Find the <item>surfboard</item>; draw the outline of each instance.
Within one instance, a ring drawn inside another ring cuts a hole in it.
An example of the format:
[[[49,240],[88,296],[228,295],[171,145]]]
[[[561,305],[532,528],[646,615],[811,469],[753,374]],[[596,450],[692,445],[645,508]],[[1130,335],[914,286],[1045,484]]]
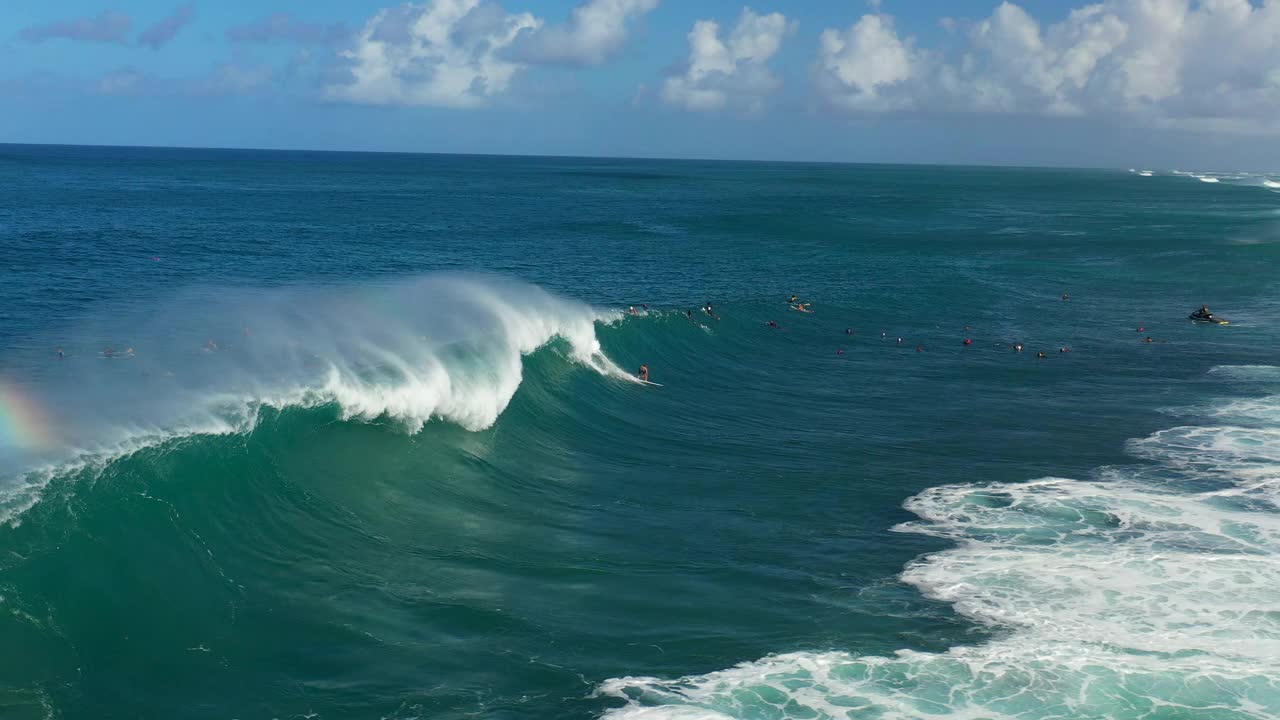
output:
[[[664,387],[662,384],[656,383],[650,381],[644,380],[637,380],[641,383],[647,385],[659,387]]]

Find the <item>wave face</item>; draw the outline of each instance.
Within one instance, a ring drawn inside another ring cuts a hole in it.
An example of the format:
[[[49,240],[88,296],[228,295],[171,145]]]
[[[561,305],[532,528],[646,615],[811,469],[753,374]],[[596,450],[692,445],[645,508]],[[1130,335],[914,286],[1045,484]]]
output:
[[[595,334],[595,324],[609,316],[530,285],[488,276],[441,275],[362,288],[294,288],[269,291],[230,289],[200,291],[164,304],[160,312],[106,319],[78,329],[71,335],[125,339],[102,351],[87,345],[73,348],[63,363],[76,378],[26,389],[28,403],[53,410],[39,422],[55,429],[40,443],[12,443],[0,457],[0,470],[7,470],[7,487],[0,483],[0,522],[11,520],[35,501],[41,484],[70,468],[101,464],[139,449],[194,435],[251,433],[263,408],[305,408],[334,405],[341,420],[386,420],[414,434],[434,417],[472,431],[490,427],[507,406],[521,383],[523,357],[560,339],[566,359],[609,377],[631,379],[603,355]]]
[[[1280,717],[1280,496],[1280,395],[1263,401],[1230,401],[1212,410],[1216,420],[1243,424],[1175,427],[1132,442],[1129,451],[1151,465],[1104,468],[1096,481],[1051,478],[1021,483],[977,483],[934,487],[908,500],[905,507],[920,518],[893,529],[944,539],[956,547],[921,558],[902,573],[902,580],[997,634],[995,640],[934,653],[903,650],[892,656],[861,656],[846,652],[778,654],[718,672],[670,680],[629,676],[604,682],[598,692],[628,702],[607,715],[612,718],[823,718],[868,717],[903,720],[927,717],[1000,719],[1111,718],[1261,719]],[[1276,367],[1218,367],[1222,377],[1275,381]]]

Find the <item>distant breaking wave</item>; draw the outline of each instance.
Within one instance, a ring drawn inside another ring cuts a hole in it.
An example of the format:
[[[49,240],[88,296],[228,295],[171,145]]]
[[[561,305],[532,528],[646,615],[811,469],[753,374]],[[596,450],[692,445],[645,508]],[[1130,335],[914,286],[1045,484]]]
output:
[[[535,286],[487,276],[439,275],[375,287],[305,288],[208,291],[165,304],[159,313],[91,324],[71,332],[67,357],[44,382],[10,384],[11,405],[30,408],[27,431],[0,445],[0,523],[13,518],[38,500],[40,488],[54,476],[185,436],[251,432],[262,408],[337,406],[342,419],[370,421],[384,418],[413,433],[435,418],[475,431],[493,425],[522,383],[523,357],[556,341],[563,341],[566,359],[608,377],[633,380],[602,353],[595,331],[597,322],[619,317],[554,295]],[[102,345],[114,345],[112,358],[99,353]]]
[[[708,674],[672,679],[625,677],[606,681],[597,691],[627,704],[606,714],[612,720],[639,718],[722,720],[729,718],[877,718],[881,720],[917,720],[922,717],[1009,720],[1107,719],[1262,720],[1280,716],[1280,484],[1280,397],[1265,403],[1231,403],[1210,414],[1216,425],[1175,427],[1132,442],[1129,451],[1152,464],[1102,470],[1094,481],[1049,478],[1030,482],[958,484],[932,488],[908,500],[905,507],[921,518],[893,529],[952,540],[957,546],[914,561],[901,577],[929,597],[950,603],[957,612],[1001,634],[990,642],[933,653],[903,650],[888,658],[836,651],[783,653]],[[1229,382],[1273,382],[1280,377],[1280,367],[1217,367],[1213,375]]]

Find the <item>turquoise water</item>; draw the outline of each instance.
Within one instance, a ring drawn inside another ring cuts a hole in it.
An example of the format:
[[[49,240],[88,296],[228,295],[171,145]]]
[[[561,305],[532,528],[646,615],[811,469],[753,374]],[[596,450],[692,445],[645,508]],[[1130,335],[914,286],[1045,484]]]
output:
[[[1065,170],[806,165],[0,146],[0,519],[0,716],[18,718],[1019,718],[1243,719],[1280,717],[1280,364],[1275,362],[1280,200],[1263,178]],[[1233,324],[1196,326],[1185,316],[1204,302]],[[639,386],[629,376],[643,362],[661,387]],[[789,310],[790,293],[813,303],[812,315]]]

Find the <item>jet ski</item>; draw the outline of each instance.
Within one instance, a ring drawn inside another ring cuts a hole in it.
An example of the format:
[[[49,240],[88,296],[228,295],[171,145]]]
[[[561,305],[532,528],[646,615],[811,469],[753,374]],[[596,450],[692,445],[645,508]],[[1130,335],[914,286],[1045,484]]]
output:
[[[1198,310],[1189,315],[1190,319],[1197,322],[1222,325],[1226,325],[1230,322],[1228,319],[1217,316],[1211,313],[1206,313]]]

